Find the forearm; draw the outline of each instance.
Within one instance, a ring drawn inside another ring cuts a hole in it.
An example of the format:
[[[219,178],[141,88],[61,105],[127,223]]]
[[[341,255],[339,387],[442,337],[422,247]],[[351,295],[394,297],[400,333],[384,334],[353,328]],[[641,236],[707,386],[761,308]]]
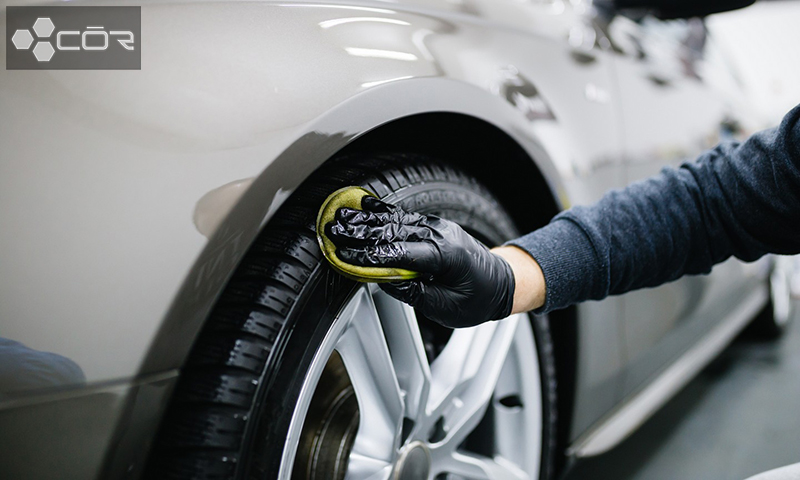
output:
[[[594,205],[574,208],[559,215],[547,226],[508,243],[526,251],[535,261],[545,281],[544,300],[538,309],[545,312],[585,300],[594,300],[640,288],[656,286],[687,274],[708,273],[713,265],[733,256],[749,261],[768,253],[797,253],[800,245],[800,107],[788,114],[779,128],[759,133],[743,144],[724,144],[703,154],[696,162],[688,163],[677,169],[665,169],[658,175],[620,190],[612,191]],[[527,298],[521,298],[520,305],[526,304]]]

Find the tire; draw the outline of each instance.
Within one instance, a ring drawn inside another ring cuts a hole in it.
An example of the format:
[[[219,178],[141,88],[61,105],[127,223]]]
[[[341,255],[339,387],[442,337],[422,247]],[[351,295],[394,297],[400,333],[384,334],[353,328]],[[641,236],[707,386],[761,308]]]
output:
[[[753,337],[768,340],[775,340],[783,336],[795,315],[795,304],[792,298],[791,282],[792,276],[792,257],[774,256],[772,268],[769,279],[769,287],[770,297],[764,308],[754,319],[748,329],[748,333]]]
[[[517,468],[530,469],[529,478],[552,479],[556,433],[556,390],[553,349],[546,318],[522,315],[455,332],[416,316],[413,310],[382,293],[378,288],[350,281],[333,272],[322,258],[313,227],[317,210],[328,194],[345,185],[360,185],[408,209],[450,217],[487,244],[497,244],[517,235],[511,219],[487,189],[456,168],[423,156],[389,154],[369,157],[345,157],[331,160],[298,188],[261,233],[233,275],[193,346],[166,412],[143,478],[176,479],[342,479],[348,468],[373,468],[387,479],[391,469],[398,478],[432,478],[444,469],[487,478],[509,477]],[[504,463],[491,460],[498,452],[510,460]],[[448,398],[439,405],[432,398]]]

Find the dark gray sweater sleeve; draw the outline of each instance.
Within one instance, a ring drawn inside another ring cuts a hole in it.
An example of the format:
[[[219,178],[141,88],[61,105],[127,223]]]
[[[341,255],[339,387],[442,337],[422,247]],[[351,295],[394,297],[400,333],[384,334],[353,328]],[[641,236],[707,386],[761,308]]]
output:
[[[595,300],[645,287],[653,287],[676,279],[686,274],[708,273],[714,265],[732,256],[751,262],[767,253],[800,254],[800,105],[789,112],[778,127],[757,133],[743,143],[726,143],[704,153],[694,162],[684,164],[679,168],[665,168],[656,176],[610,192],[592,206],[575,207],[556,216],[547,226],[508,243],[525,249],[541,265],[546,283],[546,303],[537,312],[541,313],[565,307],[584,300]]]

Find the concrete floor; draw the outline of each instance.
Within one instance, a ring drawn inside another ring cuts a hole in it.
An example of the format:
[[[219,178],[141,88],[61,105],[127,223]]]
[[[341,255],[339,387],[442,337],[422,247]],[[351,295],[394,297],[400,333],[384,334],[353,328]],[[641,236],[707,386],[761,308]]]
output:
[[[740,480],[759,472],[800,461],[800,313],[797,308],[795,318],[787,334],[778,342],[758,342],[742,336],[733,343],[692,382],[625,442],[607,454],[586,461],[576,466],[564,480]]]

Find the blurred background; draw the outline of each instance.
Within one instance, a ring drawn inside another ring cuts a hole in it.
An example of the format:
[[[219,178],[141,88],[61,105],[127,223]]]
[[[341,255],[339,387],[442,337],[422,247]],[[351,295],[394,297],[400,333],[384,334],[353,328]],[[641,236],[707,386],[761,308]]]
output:
[[[800,103],[800,61],[796,49],[800,42],[800,2],[794,0],[772,1],[761,0],[750,7],[708,17],[705,23],[714,39],[727,54],[729,60],[741,74],[741,80],[767,124],[776,124],[789,109]]]
[[[692,382],[641,428],[616,449],[580,464],[565,479],[668,480],[682,479],[727,480],[742,479],[763,471],[800,461],[800,326],[800,318],[795,318],[786,336],[776,344],[756,340],[746,331]],[[760,117],[755,123],[766,127],[776,125],[791,108],[800,103],[800,56],[796,53],[800,42],[800,1],[761,1],[750,7],[708,17],[705,22],[713,40],[722,48],[739,73],[747,95],[751,96]],[[800,256],[777,258],[784,268],[791,269],[794,302],[800,302]]]

